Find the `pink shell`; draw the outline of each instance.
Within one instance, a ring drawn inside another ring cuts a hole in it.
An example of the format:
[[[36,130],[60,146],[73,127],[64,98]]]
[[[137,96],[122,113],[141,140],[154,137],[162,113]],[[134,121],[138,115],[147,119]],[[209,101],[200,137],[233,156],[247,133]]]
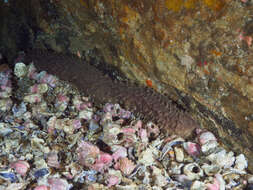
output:
[[[101,152],[97,159],[96,160],[95,164],[92,166],[92,170],[93,169],[97,171],[102,172],[110,166],[112,162],[113,158],[110,154]]]
[[[10,167],[15,169],[15,171],[19,174],[23,176],[25,176],[27,172],[30,167],[29,163],[25,161],[19,160],[21,161],[17,161],[11,164]]]
[[[220,188],[220,186],[218,181],[215,177],[213,184],[209,184],[211,183],[207,184],[207,190],[219,190]]]
[[[192,156],[198,156],[200,153],[200,146],[198,144],[190,142],[186,142],[184,145],[184,148],[189,155]]]
[[[140,129],[139,131],[139,135],[141,139],[142,142],[148,142],[148,137],[147,130],[145,129]]]
[[[49,190],[49,187],[45,185],[40,185],[38,186],[37,186],[33,189],[36,190]]]

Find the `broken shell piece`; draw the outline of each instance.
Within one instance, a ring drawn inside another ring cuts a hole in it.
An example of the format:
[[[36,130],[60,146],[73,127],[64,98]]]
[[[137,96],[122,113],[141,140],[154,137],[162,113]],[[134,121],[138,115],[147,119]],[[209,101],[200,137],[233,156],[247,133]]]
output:
[[[44,185],[41,185],[37,186],[33,189],[36,190],[49,190],[51,188],[48,186]]]
[[[183,174],[179,175],[175,175],[172,177],[176,180],[176,184],[178,184],[179,181],[180,183],[180,185],[182,185],[187,188],[189,189],[190,188],[192,184],[192,180],[187,176]],[[172,189],[174,190],[174,188]]]
[[[210,141],[217,141],[217,140],[213,133],[212,133],[208,131],[200,133],[199,137],[198,138],[199,143],[202,145],[203,145]]]
[[[25,64],[21,62],[15,64],[14,73],[18,78],[24,77],[27,73],[27,69]]]
[[[10,110],[12,106],[12,102],[13,103],[11,99],[9,98],[2,98],[4,99],[0,99],[0,111],[5,112]]]
[[[185,140],[184,139],[179,137],[180,138],[173,139],[175,140],[170,141],[164,145],[163,149],[162,150],[162,155],[160,159],[162,160],[167,153],[171,150],[173,146],[183,144]]]
[[[11,163],[10,167],[15,169],[15,171],[19,174],[23,176],[25,176],[30,167],[29,163],[25,161],[19,160],[21,161],[17,161],[13,163]]]
[[[104,173],[105,170],[109,168],[110,165],[112,165],[112,161],[113,159],[111,155],[107,153],[104,153],[100,151],[100,153],[96,159],[95,163],[91,168],[96,171],[98,171],[102,173]]]
[[[93,113],[93,112],[92,108],[86,108],[86,109],[79,112],[78,118],[88,120],[92,119]]]
[[[204,175],[203,172],[203,171],[199,166],[197,163],[190,163],[186,165],[185,165],[183,170],[185,175],[189,177],[190,180],[193,180],[198,179]]]
[[[107,179],[106,178],[107,186],[109,187],[120,184],[121,182],[122,176],[120,171],[112,169],[109,169]]]
[[[115,145],[111,147],[111,148],[113,152],[112,156],[114,160],[115,161],[116,161],[120,158],[127,157],[127,150],[126,148],[122,146]]]
[[[79,161],[83,166],[92,167],[93,164],[95,163],[96,159],[99,155],[100,151],[98,147],[88,142],[82,141],[79,145],[77,149],[77,150]]]
[[[169,171],[170,174],[177,175],[181,174],[182,169],[184,165],[183,163],[178,163],[174,161],[172,161],[171,164]]]
[[[4,137],[9,134],[13,132],[13,130],[4,123],[2,121],[0,124],[0,137]]]
[[[36,84],[30,87],[29,90],[30,93],[36,93],[43,94],[47,92],[48,90],[48,85],[45,83],[41,84]]]
[[[175,154],[176,158],[176,161],[181,162],[185,161],[184,160],[184,153],[183,149],[178,147],[174,147]]]
[[[216,174],[212,184],[210,184],[210,183],[206,185],[207,189],[208,190],[225,190],[225,182],[220,174]]]
[[[110,122],[105,125],[103,125],[103,130],[104,134],[103,137],[103,141],[110,146],[112,145],[116,145],[122,143],[124,140],[124,134],[121,130],[121,126],[116,124],[112,124],[113,123],[110,123]]]
[[[121,170],[123,174],[128,175],[130,175],[132,173],[136,166],[135,165],[132,161],[127,158],[120,158],[118,162],[114,165],[114,168],[117,169]]]
[[[165,172],[160,169],[154,166],[151,166],[152,170],[152,176],[153,176],[155,180],[155,184],[160,187],[163,187],[167,185],[168,183],[168,182],[167,178],[162,174]]]
[[[52,87],[54,88],[58,82],[58,78],[55,76],[49,74],[48,75],[46,71],[43,71],[39,73],[36,75],[36,80],[40,83],[46,83]]]
[[[55,190],[68,190],[73,186],[69,184],[68,183],[65,179],[57,178],[53,177],[55,178],[50,178],[48,179],[48,183],[50,187],[50,189]]]
[[[14,173],[6,171],[2,171],[4,172],[0,172],[0,180],[2,178],[3,179],[11,182],[12,183],[17,181],[18,179],[16,175]]]
[[[36,103],[41,102],[42,98],[41,94],[29,94],[31,95],[26,95],[24,98],[24,102],[32,103]]]
[[[139,158],[138,163],[139,163],[147,167],[148,166],[149,166],[153,165],[155,161],[154,156],[155,152],[156,152],[155,148],[147,148],[146,150],[142,151],[140,155],[139,154]]]
[[[58,111],[62,112],[66,109],[68,105],[69,99],[66,95],[59,94],[56,99],[56,101],[54,105]]]
[[[212,162],[212,163],[224,168],[229,168],[234,164],[235,160],[234,153],[232,152],[227,153],[226,150],[222,149],[221,151],[213,153],[208,156],[207,157],[208,160]]]
[[[206,186],[205,183],[204,183],[200,181],[196,181],[198,180],[194,181],[190,188],[190,190],[206,190]]]
[[[200,153],[200,146],[196,143],[189,142],[185,142],[184,144],[183,142],[183,146],[187,153],[191,156],[198,156]]]
[[[215,150],[218,146],[218,145],[217,141],[208,141],[208,142],[201,146],[201,151],[205,154],[207,155],[215,151]]]
[[[248,163],[244,155],[242,154],[238,155],[236,158],[235,165],[235,169],[237,169],[241,171],[243,171],[248,167]]]
[[[51,152],[48,154],[48,158],[47,162],[48,166],[58,168],[60,167],[60,162],[59,164],[57,152]]]
[[[21,102],[21,103],[18,107],[15,103],[13,107],[12,106],[12,111],[15,117],[20,117],[27,111],[26,104],[27,103]]]
[[[214,174],[219,173],[220,169],[221,170],[220,166],[216,165],[210,165],[206,163],[204,163],[201,167],[204,171],[206,175],[211,176],[216,175]]]

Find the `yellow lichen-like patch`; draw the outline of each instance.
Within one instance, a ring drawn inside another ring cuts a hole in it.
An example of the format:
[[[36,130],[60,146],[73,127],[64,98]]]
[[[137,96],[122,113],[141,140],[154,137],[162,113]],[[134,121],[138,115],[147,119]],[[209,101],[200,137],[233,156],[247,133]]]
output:
[[[224,6],[225,4],[225,0],[166,0],[165,2],[165,6],[170,10],[172,10],[176,12],[180,11],[182,8],[191,9],[195,8],[198,2],[202,2],[206,5],[211,9],[217,11],[221,10]]]
[[[217,11],[221,10],[224,6],[225,5],[225,1],[223,0],[202,0],[207,6],[213,10]]]
[[[198,0],[186,0],[184,4],[184,7],[188,9],[192,9],[196,7],[196,4]]]
[[[182,8],[184,4],[184,1],[182,0],[166,0],[165,2],[165,6],[170,10],[172,10],[176,12],[180,11]]]
[[[121,21],[124,23],[129,25],[131,22],[135,22],[138,18],[138,13],[131,9],[127,6],[125,6],[124,9],[125,16],[121,18]]]
[[[217,56],[218,57],[222,55],[222,53],[218,51],[214,50],[212,50],[209,52],[213,55]]]

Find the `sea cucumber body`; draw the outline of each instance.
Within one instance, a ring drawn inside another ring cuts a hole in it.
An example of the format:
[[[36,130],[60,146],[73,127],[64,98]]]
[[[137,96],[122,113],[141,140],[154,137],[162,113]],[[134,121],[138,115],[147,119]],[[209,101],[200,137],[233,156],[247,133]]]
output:
[[[186,138],[190,136],[195,128],[199,126],[191,117],[188,113],[181,110],[166,96],[160,94],[149,88],[134,84],[121,82],[113,80],[95,67],[73,55],[65,55],[57,53],[38,50],[33,50],[26,53],[25,60],[26,64],[33,62],[35,66],[38,70],[44,70],[51,74],[55,75],[61,79],[69,82],[73,84],[86,95],[91,95],[94,101],[100,103],[104,103],[108,102],[115,103],[119,103],[138,114],[142,115],[145,119],[155,121],[165,134],[177,134]]]

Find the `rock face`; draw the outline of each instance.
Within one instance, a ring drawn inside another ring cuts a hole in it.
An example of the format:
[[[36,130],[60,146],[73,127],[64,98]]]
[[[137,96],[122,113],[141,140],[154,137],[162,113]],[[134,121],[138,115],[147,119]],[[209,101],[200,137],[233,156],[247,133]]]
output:
[[[168,94],[173,100],[177,101],[186,109],[190,110],[203,126],[219,135],[223,144],[235,151],[241,151],[248,157],[249,163],[253,163],[253,44],[253,22],[252,18],[253,2],[249,0],[164,0],[140,0],[136,1],[124,0],[90,0],[86,1],[60,0],[41,1],[37,0],[0,1],[1,30],[0,51],[12,61],[16,50],[24,50],[34,47],[54,50],[58,52],[70,52],[78,55],[95,64],[105,62],[113,65],[120,69],[128,78],[155,89],[159,92]],[[249,167],[253,172],[253,165]]]

